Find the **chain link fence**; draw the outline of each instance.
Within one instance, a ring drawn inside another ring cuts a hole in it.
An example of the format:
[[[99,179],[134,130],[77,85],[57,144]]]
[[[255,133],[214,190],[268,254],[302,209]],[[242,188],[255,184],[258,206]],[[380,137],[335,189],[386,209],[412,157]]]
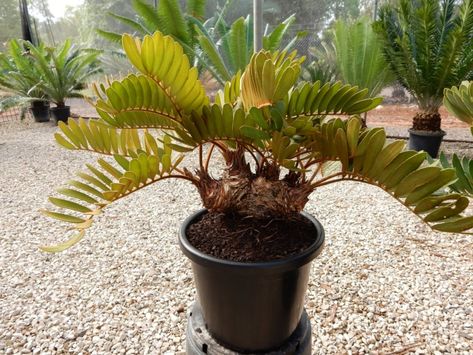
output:
[[[297,25],[291,27],[284,38],[281,44],[281,48],[285,48],[300,32],[305,32],[305,35],[301,38],[297,39],[292,49],[297,51],[299,55],[307,57],[307,60],[311,60],[312,54],[312,49],[322,49],[322,42],[315,28],[306,27],[302,25]]]
[[[0,125],[4,125],[10,123],[16,123],[26,119],[31,120],[32,119],[32,115],[29,109],[27,109],[19,107],[15,107],[4,111],[0,111]]]

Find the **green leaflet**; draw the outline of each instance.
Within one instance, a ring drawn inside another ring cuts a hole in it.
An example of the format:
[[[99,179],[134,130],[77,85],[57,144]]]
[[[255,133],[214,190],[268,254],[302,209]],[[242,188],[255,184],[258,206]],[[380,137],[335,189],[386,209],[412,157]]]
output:
[[[462,121],[469,124],[469,125],[473,125],[473,81],[469,82],[465,81],[458,87],[446,88],[444,91],[444,104],[448,111]]]
[[[405,202],[408,205],[414,204],[419,201],[423,198],[446,186],[450,183],[455,180],[456,177],[454,169],[445,169],[440,172],[438,177],[433,181],[420,187],[419,187],[412,192],[407,195]]]
[[[403,179],[400,182],[396,187],[394,195],[397,197],[406,195],[413,191],[417,188],[428,183],[433,180],[440,176],[441,168],[437,167],[425,167],[427,168],[420,169],[413,172],[408,175]]]
[[[380,182],[385,184],[387,188],[391,189],[392,188],[398,185],[403,178],[418,168],[424,161],[427,153],[423,152],[418,152],[420,153],[406,154],[408,159],[401,159],[398,161],[394,160],[392,164],[388,165],[388,166],[383,175],[387,177],[384,179],[380,179]]]
[[[92,210],[84,206],[74,202],[62,199],[50,197],[49,200],[51,202],[55,205],[59,207],[83,213],[88,213],[92,212]]]
[[[439,231],[448,232],[453,232],[458,233],[463,232],[472,228],[473,228],[473,216],[470,217],[459,218],[455,220],[455,221],[442,223],[440,224],[433,225],[432,228]]]
[[[464,197],[461,197],[449,206],[438,208],[434,211],[430,213],[425,217],[424,216],[424,221],[429,222],[433,222],[440,221],[459,214],[467,207],[469,203],[468,198]]]
[[[88,203],[93,204],[97,202],[97,200],[93,198],[86,194],[76,190],[68,188],[61,188],[56,191],[66,196],[78,199]]]
[[[85,222],[85,220],[77,217],[60,213],[45,210],[41,210],[42,213],[46,215],[55,219],[62,220],[60,221],[71,223],[81,223]]]
[[[82,240],[85,234],[85,230],[82,230],[67,241],[63,243],[58,244],[54,246],[41,246],[40,249],[45,252],[54,253],[63,251],[71,247],[76,244]]]
[[[55,133],[54,136],[56,140],[59,144],[67,149],[73,150],[76,149],[76,146],[72,144],[68,141],[61,135],[59,133]]]
[[[335,142],[336,146],[337,154],[342,164],[342,169],[347,171],[348,167],[349,157],[348,149],[348,145],[345,132],[342,128],[339,128],[335,136]]]
[[[434,196],[430,196],[425,198],[418,202],[414,210],[414,212],[420,214],[420,213],[424,213],[434,209],[436,207],[445,202],[450,203],[447,201],[455,201],[457,200],[462,196],[458,194],[448,194],[446,195]]]
[[[366,174],[368,176],[374,178],[378,178],[387,166],[396,159],[405,147],[405,142],[401,141],[396,141],[387,145],[379,154],[376,160],[372,166]]]
[[[269,134],[266,132],[262,131],[250,126],[241,126],[240,129],[241,133],[245,136],[252,139],[259,140],[266,140],[270,138]]]

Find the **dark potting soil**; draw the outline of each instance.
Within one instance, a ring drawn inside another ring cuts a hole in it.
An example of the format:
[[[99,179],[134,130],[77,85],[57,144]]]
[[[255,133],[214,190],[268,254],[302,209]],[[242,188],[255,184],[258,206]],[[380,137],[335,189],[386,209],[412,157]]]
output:
[[[304,251],[313,243],[318,232],[312,223],[299,214],[295,214],[291,219],[278,219],[258,220],[219,213],[206,213],[202,218],[187,229],[187,238],[192,245],[203,253],[222,259],[241,262],[256,262],[276,260],[286,258]]]

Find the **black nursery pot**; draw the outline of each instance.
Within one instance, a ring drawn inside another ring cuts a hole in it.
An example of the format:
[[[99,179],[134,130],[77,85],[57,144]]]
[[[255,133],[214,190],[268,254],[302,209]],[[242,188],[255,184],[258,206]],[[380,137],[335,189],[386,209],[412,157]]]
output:
[[[62,106],[60,107],[54,107],[50,109],[53,118],[54,118],[56,122],[60,121],[67,122],[67,121],[70,116],[70,106]]]
[[[33,101],[30,106],[30,110],[36,122],[48,122],[50,119],[50,105],[48,101]]]
[[[324,230],[320,223],[306,212],[301,214],[316,227],[317,235],[313,244],[303,252],[290,258],[268,262],[245,263],[223,260],[204,254],[192,246],[187,239],[186,232],[189,226],[199,220],[206,210],[201,210],[188,217],[181,226],[179,233],[180,248],[191,261],[199,301],[208,331],[219,343],[231,349],[242,353],[267,351],[276,349],[283,344],[295,330],[301,318],[305,293],[307,288],[311,261],[322,251],[324,240]]]
[[[424,131],[409,129],[409,149],[418,151],[423,150],[427,152],[432,158],[437,158],[438,154],[444,135],[445,136],[446,132],[442,130],[440,131]]]

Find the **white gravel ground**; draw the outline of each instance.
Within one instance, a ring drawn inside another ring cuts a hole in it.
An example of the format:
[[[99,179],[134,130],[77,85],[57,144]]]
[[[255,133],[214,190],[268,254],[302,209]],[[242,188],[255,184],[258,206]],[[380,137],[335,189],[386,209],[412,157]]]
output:
[[[38,245],[61,240],[64,226],[39,215],[38,210],[46,205],[48,194],[92,158],[90,154],[59,149],[53,142],[53,124],[31,124],[4,130],[0,135],[0,331],[0,354],[24,353],[45,354],[67,353],[96,354],[183,354],[187,313],[195,294],[189,263],[179,250],[176,233],[181,220],[200,207],[198,195],[188,183],[179,181],[167,181],[147,189],[110,207],[88,233],[86,239],[71,250],[57,255],[48,255],[38,251]],[[416,218],[382,192],[369,186],[346,183],[325,187],[313,195],[306,209],[318,218],[326,228],[326,248],[313,265],[306,305],[313,326],[313,354],[473,354],[473,239],[465,236],[433,233]]]

